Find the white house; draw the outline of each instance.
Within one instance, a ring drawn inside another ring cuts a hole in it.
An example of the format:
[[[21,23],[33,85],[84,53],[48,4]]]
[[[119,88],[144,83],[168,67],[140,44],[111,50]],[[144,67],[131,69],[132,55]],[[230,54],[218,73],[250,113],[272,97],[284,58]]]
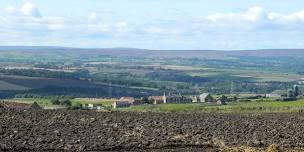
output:
[[[271,93],[267,94],[266,93],[266,97],[271,98],[279,98],[283,96],[285,94],[286,96],[286,91],[284,90],[276,90]]]
[[[212,96],[208,93],[204,93],[199,96],[200,102],[213,102],[214,100]]]

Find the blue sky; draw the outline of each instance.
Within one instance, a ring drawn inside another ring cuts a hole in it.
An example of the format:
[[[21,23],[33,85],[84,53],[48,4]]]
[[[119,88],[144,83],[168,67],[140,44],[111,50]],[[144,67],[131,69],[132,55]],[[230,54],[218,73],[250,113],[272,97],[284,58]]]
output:
[[[89,48],[94,47],[104,48],[109,47],[126,47],[156,49],[216,49],[227,50],[277,48],[304,48],[304,1],[300,0],[254,0],[237,0],[233,1],[221,0],[215,0],[211,1],[203,0],[63,0],[0,0],[0,45],[38,45],[80,47],[85,47]]]

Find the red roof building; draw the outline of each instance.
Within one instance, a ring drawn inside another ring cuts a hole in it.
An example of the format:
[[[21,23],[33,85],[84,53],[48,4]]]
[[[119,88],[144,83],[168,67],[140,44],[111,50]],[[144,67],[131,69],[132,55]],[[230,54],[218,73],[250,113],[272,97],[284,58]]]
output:
[[[13,102],[0,102],[0,109],[7,109],[18,110],[22,110],[37,109],[35,110],[39,109],[42,109],[36,102],[32,104],[21,103]]]

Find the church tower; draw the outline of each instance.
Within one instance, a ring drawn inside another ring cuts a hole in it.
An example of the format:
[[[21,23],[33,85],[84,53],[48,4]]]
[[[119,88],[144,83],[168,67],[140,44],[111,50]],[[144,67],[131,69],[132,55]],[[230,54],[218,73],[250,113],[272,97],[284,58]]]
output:
[[[166,95],[164,91],[163,99],[163,103],[166,104],[167,100],[166,99]]]

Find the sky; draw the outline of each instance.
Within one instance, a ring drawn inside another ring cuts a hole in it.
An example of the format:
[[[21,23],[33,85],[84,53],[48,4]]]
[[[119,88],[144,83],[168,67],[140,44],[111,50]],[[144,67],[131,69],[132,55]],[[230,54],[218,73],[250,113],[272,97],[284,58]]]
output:
[[[231,1],[223,0],[115,0],[0,0],[0,45],[58,46],[92,48],[106,48],[121,47],[151,49],[200,49],[223,50],[262,49],[281,48],[304,48],[304,0],[235,0]]]

